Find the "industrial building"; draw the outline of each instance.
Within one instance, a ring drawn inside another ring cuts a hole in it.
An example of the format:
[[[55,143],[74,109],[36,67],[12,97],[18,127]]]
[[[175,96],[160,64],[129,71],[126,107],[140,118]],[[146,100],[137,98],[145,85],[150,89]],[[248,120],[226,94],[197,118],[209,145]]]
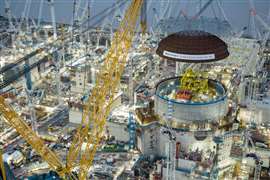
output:
[[[59,2],[53,0],[33,2],[29,0],[16,4],[9,0],[0,0],[0,171],[0,179],[6,180],[21,179],[69,179],[74,180],[97,179],[125,179],[173,180],[206,179],[215,180],[228,179],[232,180],[247,179],[270,179],[270,125],[269,120],[270,98],[270,2],[247,0],[242,8],[225,9],[234,3],[208,0],[197,0],[180,3],[171,0],[157,2],[149,0],[119,0],[96,7],[100,3],[92,0],[75,0],[64,5],[72,7],[66,16],[70,22],[60,21],[59,15],[64,9],[58,9]],[[246,13],[248,21],[244,26],[234,25],[233,20],[240,18],[230,19],[230,13],[240,14]],[[21,16],[17,16],[16,9],[23,5]],[[46,21],[46,13],[50,15]]]

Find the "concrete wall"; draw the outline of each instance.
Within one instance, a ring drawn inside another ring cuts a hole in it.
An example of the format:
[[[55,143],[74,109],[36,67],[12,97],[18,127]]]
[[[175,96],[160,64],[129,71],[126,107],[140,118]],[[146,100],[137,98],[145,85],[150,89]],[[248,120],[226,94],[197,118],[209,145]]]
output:
[[[116,140],[121,141],[128,142],[129,140],[129,134],[127,124],[111,122],[112,121],[107,121],[106,126],[107,130],[108,130],[110,135],[115,137]]]
[[[72,123],[77,124],[81,124],[82,120],[82,112],[78,110],[72,109],[70,109],[69,112],[69,122]]]
[[[256,104],[254,110],[250,110],[246,108],[241,108],[239,116],[241,117],[239,118],[245,121],[245,122],[254,121],[258,123],[269,123],[270,111],[270,105],[268,104]],[[252,119],[253,118],[255,119]]]
[[[216,121],[225,116],[228,110],[227,99],[211,104],[203,105],[189,105],[173,103],[172,109],[173,107],[172,118],[175,120],[180,122],[191,121]],[[168,109],[168,101],[161,98],[157,96],[155,96],[155,111],[161,118],[165,118],[167,117]]]
[[[197,148],[202,149],[205,151],[209,149],[213,150],[212,149],[214,148],[215,144],[212,139],[212,136],[209,135],[207,138],[201,141],[196,140],[193,132],[179,132],[175,131],[176,138],[176,142],[180,142],[180,149],[184,150],[185,151],[194,150],[194,152]],[[159,154],[160,156],[164,156],[166,155],[165,146],[169,139],[168,140],[168,135],[160,133],[159,141]]]
[[[139,128],[140,133],[138,134],[137,135],[137,146],[140,151],[145,155],[158,155],[159,143],[159,126],[156,124],[155,124]]]
[[[80,93],[84,93],[84,91],[88,90],[90,87],[88,83],[87,82],[87,74],[86,76],[84,72],[77,71],[79,72],[76,72],[74,81],[75,83],[75,84],[71,86],[71,91],[73,92]]]
[[[186,173],[179,170],[176,170],[175,173],[175,179],[178,180],[192,180],[190,179],[195,180],[201,180],[204,178],[200,177],[191,177],[189,173]],[[164,167],[162,171],[163,175],[162,180],[166,180],[167,178],[167,174],[166,176],[167,171],[168,170]]]
[[[106,126],[107,130],[108,130],[110,135],[115,137],[117,141],[122,141],[126,142],[129,141],[129,134],[127,126],[127,124],[119,123],[108,121],[107,120]],[[72,123],[76,124],[80,124],[82,119],[82,112],[77,110],[70,109],[69,114],[69,122]]]
[[[80,124],[81,122],[82,116],[82,112],[80,110],[73,108],[72,107],[69,111],[69,122],[77,124]],[[114,101],[113,101],[111,106],[111,110],[115,109],[115,108],[120,106],[121,104],[121,97],[122,93],[118,93],[115,97]]]

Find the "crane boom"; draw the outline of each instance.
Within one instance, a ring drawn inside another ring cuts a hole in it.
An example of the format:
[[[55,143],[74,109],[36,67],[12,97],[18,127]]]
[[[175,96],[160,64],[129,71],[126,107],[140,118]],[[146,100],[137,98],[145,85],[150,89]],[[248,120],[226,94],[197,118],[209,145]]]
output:
[[[34,150],[49,164],[51,168],[57,172],[60,176],[64,177],[66,173],[65,165],[62,163],[60,157],[59,157],[45,145],[44,141],[35,134],[35,133],[21,117],[15,112],[11,106],[6,103],[4,98],[0,96],[0,113],[1,111],[3,117],[7,120],[12,127],[16,129],[16,130],[23,138],[27,143],[31,145]]]
[[[44,141],[37,136],[28,125],[14,110],[11,106],[6,103],[4,98],[0,96],[0,112],[2,115],[16,130],[32,147],[51,167],[54,170],[62,177],[66,177],[66,175],[72,179],[71,169],[76,160],[81,149],[82,143],[86,140],[87,144],[86,148],[80,160],[80,179],[85,179],[88,170],[92,163],[94,155],[101,139],[103,130],[106,120],[111,108],[110,109],[112,103],[114,94],[120,81],[120,78],[125,66],[128,52],[132,44],[132,40],[136,29],[136,24],[143,1],[144,0],[133,0],[126,13],[124,18],[115,34],[110,50],[107,55],[106,59],[98,76],[96,85],[92,92],[90,100],[84,107],[83,120],[80,128],[79,128],[71,146],[67,159],[67,168],[62,162],[59,156],[52,151],[45,145]],[[89,129],[91,134],[89,136]]]
[[[4,161],[3,157],[3,153],[1,149],[0,150],[0,166],[3,179],[4,180],[6,180],[6,175]]]
[[[89,101],[85,104],[83,113],[82,122],[81,126],[78,128],[77,133],[73,140],[68,154],[67,161],[68,168],[73,168],[73,163],[77,160],[78,155],[81,151],[81,147],[84,141],[86,141],[86,149],[82,152],[80,162],[80,174],[79,179],[85,179],[87,175],[87,172],[92,163],[95,153],[98,147],[100,141],[103,134],[103,129],[106,122],[106,119],[110,112],[114,94],[119,84],[121,76],[126,64],[126,60],[128,55],[129,50],[132,44],[132,40],[136,29],[136,24],[142,4],[143,4],[143,0],[133,0],[125,14],[125,15],[119,27],[114,36],[111,47],[106,57],[103,65],[98,75],[96,80],[96,84],[92,91]]]
[[[147,31],[147,1],[144,1],[141,9],[141,22],[140,22],[141,24],[142,34],[145,34]]]
[[[193,16],[193,19],[197,19],[209,6],[210,5],[212,5],[210,4],[214,1],[213,0],[209,0],[209,1],[205,3],[203,7],[198,11],[200,12],[195,13],[197,14]]]

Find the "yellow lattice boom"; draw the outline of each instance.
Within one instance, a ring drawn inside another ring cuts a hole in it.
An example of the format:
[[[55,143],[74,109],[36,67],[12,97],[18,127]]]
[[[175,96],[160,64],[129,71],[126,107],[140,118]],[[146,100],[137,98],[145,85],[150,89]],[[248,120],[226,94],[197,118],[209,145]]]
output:
[[[37,135],[23,119],[15,112],[11,106],[6,103],[4,98],[0,96],[0,111],[5,119],[7,120],[12,127],[16,129],[16,130],[28,144],[30,144],[35,151],[49,164],[51,168],[57,172],[60,176],[65,177],[65,175],[69,176],[67,170],[66,172],[65,166],[57,155],[47,147],[42,139],[37,136]]]
[[[87,103],[85,103],[82,120],[82,124],[77,131],[69,150],[67,161],[68,169],[73,168],[80,152],[81,152],[80,165],[80,170],[79,179],[86,179],[88,170],[92,164],[94,156],[102,138],[107,116],[109,115],[113,98],[119,84],[121,76],[124,70],[128,53],[131,46],[136,27],[136,24],[143,1],[144,0],[133,0],[125,14],[125,15],[119,27],[114,36],[111,47],[106,57],[103,65],[97,76],[95,88],[94,87]],[[86,148],[82,153],[81,150],[82,143],[86,141]]]
[[[71,172],[72,168],[77,164],[76,161],[79,158],[80,170],[79,180],[83,180],[86,179],[88,170],[92,164],[93,158],[101,140],[106,119],[110,112],[114,94],[116,91],[119,84],[121,75],[124,70],[128,53],[131,46],[136,27],[136,24],[143,1],[144,0],[133,0],[125,14],[124,18],[114,36],[111,47],[107,55],[103,65],[97,77],[95,86],[92,91],[92,93],[84,107],[81,126],[77,130],[77,132],[70,147],[67,159],[67,166],[65,166],[59,156],[49,149],[45,144],[20,116],[15,112],[11,106],[6,103],[4,98],[0,96],[0,111],[4,117],[9,123],[32,147],[50,166],[54,170],[63,178],[74,179],[74,177]],[[81,152],[81,147],[84,141],[87,143],[85,151]],[[81,153],[81,158],[77,157]]]
[[[2,149],[0,149],[0,165],[2,174],[3,180],[6,180],[6,172],[4,162]]]
[[[191,69],[187,69],[185,73],[183,75],[180,80],[180,90],[186,90],[191,91],[191,92],[196,94],[197,93],[207,93],[208,91],[208,80],[207,73],[197,72],[195,72]]]

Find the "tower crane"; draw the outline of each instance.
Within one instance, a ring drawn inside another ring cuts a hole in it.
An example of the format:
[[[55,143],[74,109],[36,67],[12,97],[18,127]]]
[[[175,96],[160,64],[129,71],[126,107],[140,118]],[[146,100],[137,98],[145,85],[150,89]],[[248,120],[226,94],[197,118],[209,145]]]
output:
[[[33,130],[37,132],[36,129],[36,117],[35,110],[33,104],[33,94],[31,75],[29,63],[29,60],[27,60],[25,61],[24,70],[26,71],[25,75],[26,83],[26,88],[25,88],[28,98],[28,106],[30,114],[30,118],[32,127]]]
[[[248,3],[249,1],[250,11],[249,9],[250,13],[250,23],[249,21],[250,25],[250,32],[252,37],[255,38],[258,36],[258,32],[256,28],[255,21],[256,12],[253,0],[249,0]]]
[[[261,71],[265,62],[265,58],[261,59],[259,55],[258,57],[259,47],[258,49],[257,47],[252,50],[251,55],[244,67],[242,71],[242,83],[246,83],[244,77],[244,76],[249,75],[255,77],[257,71]],[[256,10],[254,6],[253,0],[249,0],[251,8],[250,6],[250,8],[252,12],[252,16],[254,16],[254,19],[258,20],[261,25],[265,28],[266,32],[263,36],[261,40],[261,49],[264,49],[267,41],[270,36],[270,27],[256,12]],[[252,101],[251,103],[251,100],[254,94],[254,85],[253,81],[250,81],[248,94],[249,98],[249,104],[254,105]]]
[[[49,6],[50,6],[51,16],[52,23],[53,29],[53,35],[55,41],[57,38],[56,24],[55,17],[55,11],[54,4],[54,0],[48,0]]]
[[[41,18],[43,9],[44,0],[41,0],[39,5],[39,9],[38,20],[38,24],[37,25],[39,29],[40,27]]]
[[[142,34],[145,34],[147,30],[147,1],[144,1],[141,9],[141,24]]]
[[[61,92],[61,86],[60,88],[61,83],[60,78],[60,59],[58,54],[56,50],[54,54],[53,52],[53,60],[56,66],[56,73],[57,95],[58,104],[61,105],[62,103],[60,96]],[[54,0],[48,0],[49,6],[50,6],[51,16],[52,23],[53,29],[53,37],[56,42],[57,38],[57,34],[56,25],[55,15]]]
[[[208,5],[212,5],[210,4],[214,1],[212,0],[208,0],[204,5],[192,18],[192,19],[196,19],[210,6]]]
[[[15,30],[15,28],[12,21],[12,17],[10,7],[10,1],[8,0],[4,0],[5,4],[5,12],[8,18],[9,24],[9,31],[11,31]]]
[[[31,4],[31,0],[26,0],[23,12],[22,13],[21,19],[20,20],[19,29],[18,29],[20,34],[19,34],[20,36],[23,31],[22,30],[23,23],[25,23],[27,32],[29,30],[28,27],[28,21],[29,21],[28,17]]]
[[[160,10],[159,13],[161,14],[160,17],[164,19],[166,19],[170,13],[171,8],[170,5],[170,3],[171,5],[170,0],[165,0],[160,2],[160,8],[159,6]]]
[[[104,126],[106,122],[106,119],[110,112],[114,94],[117,89],[120,79],[125,67],[127,55],[132,44],[132,40],[134,36],[140,10],[144,0],[133,0],[128,8],[122,21],[118,29],[115,34],[109,51],[98,75],[96,81],[96,86],[93,88],[91,96],[88,101],[84,106],[82,122],[81,126],[77,129],[77,133],[74,138],[68,154],[66,167],[64,164],[58,155],[57,155],[46,146],[43,140],[39,137],[5,100],[3,97],[0,97],[0,111],[2,115],[9,123],[32,147],[50,166],[54,170],[62,177],[71,179],[75,179],[71,172],[71,171],[74,166],[79,154],[81,151],[81,147],[84,141],[86,142],[86,147],[85,151],[81,153],[80,160],[80,172],[79,179],[86,179],[88,170],[92,163],[96,151],[102,138]]]

